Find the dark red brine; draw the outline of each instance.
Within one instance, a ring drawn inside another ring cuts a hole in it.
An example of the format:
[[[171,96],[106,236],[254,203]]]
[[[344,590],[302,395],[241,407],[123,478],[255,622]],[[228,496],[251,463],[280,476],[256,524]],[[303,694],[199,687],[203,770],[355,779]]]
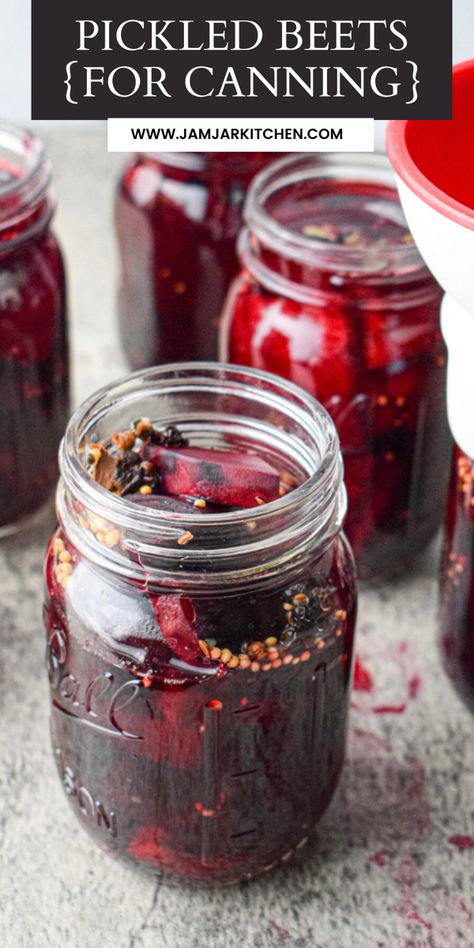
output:
[[[68,389],[68,362],[65,279],[61,251],[50,227],[54,206],[51,191],[51,173],[40,142],[31,135],[1,125],[0,130],[0,536],[18,529],[47,501],[57,480],[57,451],[69,414]]]
[[[138,369],[153,365],[190,359],[197,360],[215,359],[217,354],[217,324],[228,287],[239,268],[235,244],[242,222],[242,207],[247,188],[253,176],[275,155],[252,153],[156,153],[142,154],[132,159],[121,177],[116,204],[116,223],[121,265],[119,304],[120,329],[125,353],[132,368]]]
[[[73,416],[62,451],[58,506],[60,524],[47,553],[45,618],[52,705],[52,740],[60,778],[77,817],[103,848],[165,879],[201,885],[226,885],[268,871],[301,849],[332,797],[343,764],[351,677],[356,596],[353,558],[341,528],[345,501],[336,433],[328,416],[294,387],[286,393],[272,377],[218,367],[189,365],[171,375],[154,370],[101,393],[92,407]],[[139,392],[147,417],[130,430],[120,431],[138,406]],[[91,445],[88,431],[102,441]],[[178,430],[170,412],[180,415]]]
[[[469,708],[474,712],[474,462],[457,446],[454,452],[452,473],[448,501],[441,572],[441,647],[446,671]]]
[[[241,271],[228,294],[222,327],[221,356],[227,361],[268,370],[299,384],[323,403],[335,421],[341,441],[349,503],[345,528],[353,548],[361,577],[396,574],[407,570],[440,527],[446,494],[451,445],[445,406],[446,352],[439,325],[441,290],[421,259],[406,226],[389,167],[383,156],[332,156],[288,158],[264,171],[250,191],[246,207],[247,225],[240,238]]]

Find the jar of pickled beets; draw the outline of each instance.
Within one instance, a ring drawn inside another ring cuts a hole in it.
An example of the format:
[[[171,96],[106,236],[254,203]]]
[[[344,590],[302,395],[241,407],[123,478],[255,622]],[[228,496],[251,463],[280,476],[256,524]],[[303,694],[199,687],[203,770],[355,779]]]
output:
[[[448,500],[441,571],[441,648],[446,670],[453,683],[470,708],[474,713],[474,461],[456,445],[454,453],[453,467]]]
[[[298,383],[325,405],[336,423],[343,452],[349,504],[346,526],[361,577],[387,576],[406,571],[440,526],[446,494],[451,446],[445,407],[446,353],[439,322],[441,290],[422,261],[407,228],[394,186],[391,168],[383,156],[310,155],[284,159],[261,172],[250,190],[245,211],[246,225],[240,237],[240,256],[243,268],[229,292],[222,325],[221,358],[270,371]]]
[[[265,373],[210,364],[188,364],[138,373],[97,393],[75,413],[67,430],[60,457],[61,474],[57,497],[59,525],[47,552],[45,618],[48,640],[47,659],[51,689],[53,746],[60,777],[78,819],[102,847],[169,880],[212,885],[235,883],[271,869],[301,847],[333,796],[343,762],[351,675],[356,596],[353,558],[341,527],[346,504],[336,428],[323,408],[303,392]]]
[[[474,428],[472,411],[474,391],[471,357],[474,347],[474,315],[449,294],[444,298],[442,310],[442,329],[448,348],[448,416],[455,446],[453,454],[452,469],[445,523],[444,540],[440,574],[440,646],[446,672],[469,709],[474,713]]]
[[[68,418],[68,362],[64,268],[60,248],[49,228],[55,207],[51,187],[51,170],[38,139],[24,132],[1,125],[0,130],[0,429],[2,433],[0,448],[0,536],[13,532],[23,526],[50,496],[57,478],[57,449]]]
[[[172,361],[187,359],[215,359],[217,352],[217,323],[229,284],[239,268],[235,244],[242,222],[242,208],[246,190],[253,176],[275,156],[263,153],[150,153],[136,156],[124,171],[119,186],[116,205],[116,224],[121,262],[119,297],[119,321],[124,350],[131,366],[136,369]]]

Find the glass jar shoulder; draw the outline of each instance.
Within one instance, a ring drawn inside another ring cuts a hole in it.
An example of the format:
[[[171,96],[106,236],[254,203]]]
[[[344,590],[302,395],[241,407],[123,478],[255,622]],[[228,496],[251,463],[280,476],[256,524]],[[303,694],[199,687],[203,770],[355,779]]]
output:
[[[6,353],[12,345],[24,350],[24,358],[41,361],[51,356],[63,331],[66,317],[66,281],[63,255],[56,237],[48,231],[35,239],[25,241],[14,250],[0,255],[0,346]]]
[[[65,281],[64,255],[58,239],[53,231],[49,228],[30,238],[26,237],[17,243],[11,242],[4,247],[0,240],[0,273],[4,282],[9,278],[21,277],[24,273],[40,277],[42,276],[45,283],[55,283],[60,289]]]
[[[117,198],[117,208],[123,215],[134,208],[152,222],[174,220],[175,224],[199,225],[205,222],[208,210],[209,184],[205,177],[196,170],[187,170],[179,167],[175,168],[156,159],[139,157],[126,167],[120,179]]]
[[[337,649],[351,647],[355,618],[355,570],[349,545],[343,536],[338,536],[324,553],[319,552],[295,573],[283,576],[269,586],[263,582],[260,588],[233,592],[184,593],[153,585],[144,574],[143,581],[134,583],[115,577],[79,554],[61,530],[57,530],[50,543],[46,561],[46,611],[53,623],[59,623],[74,655],[79,661],[81,651],[91,655],[103,666],[126,667],[140,677],[152,669],[158,677],[172,676],[178,670],[192,681],[198,678],[220,678],[219,667],[227,665],[227,671],[246,672],[254,665],[257,671],[268,663],[289,664],[304,652],[308,659],[324,646]],[[111,542],[98,526],[99,542]]]
[[[320,370],[327,363],[331,370],[333,391],[341,383],[344,391],[351,386],[350,380],[357,366],[359,375],[388,369],[394,364],[419,359],[435,361],[446,354],[439,323],[440,295],[437,289],[425,300],[401,307],[396,302],[372,300],[368,306],[337,292],[315,295],[312,301],[297,299],[284,289],[274,290],[264,285],[244,269],[235,280],[230,290],[224,310],[221,332],[221,357],[231,361],[266,369],[291,378],[307,389],[307,380],[290,375],[290,367],[305,366]]]

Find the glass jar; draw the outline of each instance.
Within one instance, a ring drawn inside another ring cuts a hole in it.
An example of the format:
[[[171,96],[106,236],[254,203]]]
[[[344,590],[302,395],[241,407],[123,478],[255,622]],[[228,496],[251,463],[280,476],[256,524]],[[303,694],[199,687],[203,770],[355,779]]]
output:
[[[199,884],[229,884],[271,869],[303,844],[332,797],[343,762],[351,677],[355,605],[354,561],[341,527],[346,504],[337,434],[327,413],[305,393],[266,374],[209,364],[188,364],[138,373],[98,392],[71,419],[60,454],[61,478],[57,495],[59,526],[47,551],[45,616],[52,706],[52,742],[61,780],[78,819],[103,847],[164,877]],[[145,416],[160,426],[177,423],[183,435],[201,446],[259,452],[303,483],[284,496],[261,507],[202,516],[141,507],[100,487],[84,470],[88,442],[104,442],[133,418]],[[164,643],[156,617],[173,628],[172,652]],[[196,655],[189,643],[194,638],[206,646]]]
[[[60,248],[49,227],[55,207],[51,191],[51,172],[40,141],[29,134],[6,126],[0,126],[0,517],[0,536],[20,528],[47,500],[57,479],[57,449],[68,418],[68,362],[64,268]]]
[[[449,493],[441,571],[441,647],[446,671],[468,706],[474,712],[474,462],[456,445],[454,453],[452,474]]]
[[[239,268],[235,244],[242,222],[242,207],[247,187],[252,177],[274,156],[263,153],[190,153],[143,153],[133,158],[121,177],[116,205],[116,224],[121,264],[121,276],[118,301],[120,328],[125,353],[132,368],[138,369],[160,363],[189,359],[215,359],[217,354],[217,324],[228,287]]]
[[[423,263],[407,231],[388,162],[382,155],[333,155],[292,157],[274,164],[259,175],[250,189],[245,211],[246,226],[241,234],[239,248],[243,269],[230,290],[224,312],[221,345],[221,359],[270,371],[298,383],[325,405],[336,423],[342,446],[349,503],[346,528],[361,576],[388,575],[406,571],[440,526],[448,480],[451,445],[446,416],[445,395],[446,353],[439,322],[441,290]]]

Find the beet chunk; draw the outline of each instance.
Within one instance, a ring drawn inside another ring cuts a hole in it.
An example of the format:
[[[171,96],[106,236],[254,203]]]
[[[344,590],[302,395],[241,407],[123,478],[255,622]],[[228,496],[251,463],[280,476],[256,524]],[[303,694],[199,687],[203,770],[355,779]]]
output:
[[[154,509],[158,511],[185,514],[199,514],[201,511],[193,506],[189,501],[166,495],[160,494],[149,494],[145,495],[137,494],[132,494],[127,497],[128,500],[148,509]]]
[[[184,661],[192,662],[202,654],[200,649],[198,637],[194,624],[194,610],[189,600],[184,597],[169,595],[149,595],[149,599],[165,642],[176,657]]]
[[[144,448],[144,456],[154,464],[160,476],[163,491],[168,494],[201,497],[217,504],[247,508],[277,499],[279,495],[280,478],[278,471],[260,457],[250,454],[228,451],[194,448],[171,449],[151,445]]]
[[[239,509],[238,507],[226,506],[210,502],[206,502],[205,506],[203,499],[192,496],[186,496],[176,497],[172,495],[164,494],[150,494],[142,495],[137,493],[126,496],[128,500],[140,506],[163,512],[169,512],[187,515],[191,514],[204,515],[212,513],[221,513],[226,511]],[[202,501],[203,506],[199,505]],[[197,507],[195,501],[198,501]]]

